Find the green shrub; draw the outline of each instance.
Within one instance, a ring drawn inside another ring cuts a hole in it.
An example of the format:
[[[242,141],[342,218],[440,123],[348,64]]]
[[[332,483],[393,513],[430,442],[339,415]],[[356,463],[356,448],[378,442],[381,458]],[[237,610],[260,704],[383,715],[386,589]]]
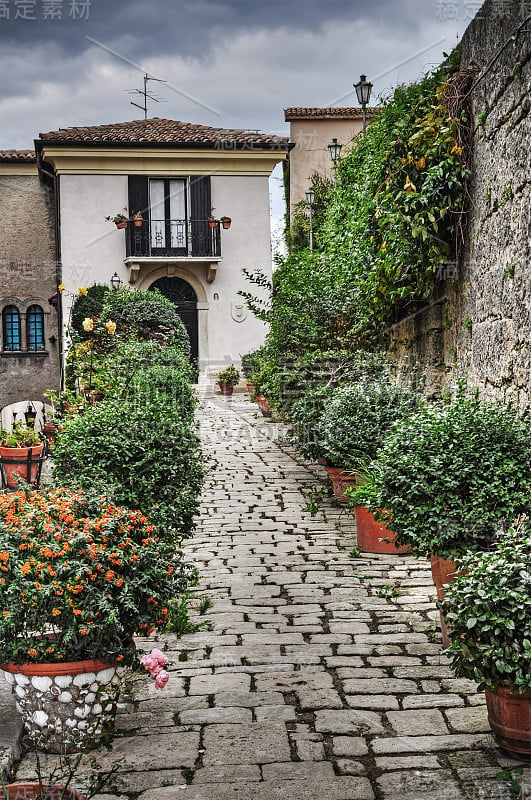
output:
[[[531,485],[531,425],[520,419],[513,408],[487,403],[461,393],[446,406],[423,407],[415,414],[401,422],[390,434],[381,452],[372,465],[375,480],[353,492],[353,502],[367,506],[396,533],[398,545],[409,545],[415,554],[425,556],[433,552],[436,556],[457,557],[468,550],[482,550],[488,548],[495,532],[504,518],[513,517],[528,510]]]
[[[385,379],[381,380],[365,379],[351,385],[341,386],[335,389],[322,414],[320,422],[323,454],[332,465],[348,470],[364,468],[376,457],[393,427],[402,419],[416,409],[418,402],[417,396],[409,390]]]
[[[149,339],[158,333],[166,335],[189,356],[190,352],[189,337],[174,304],[157,290],[149,291],[132,291],[126,288],[122,288],[110,293],[106,296],[102,312],[102,321],[114,321],[117,325],[118,333],[122,335],[133,334],[140,338]]]
[[[134,400],[110,398],[96,404],[83,416],[70,417],[58,439],[54,453],[54,477],[56,484],[90,490],[94,486],[108,486],[114,501],[131,509],[140,509],[165,536],[180,539],[190,535],[194,527],[194,517],[198,512],[198,496],[203,482],[203,473],[199,440],[188,419],[181,415],[181,407],[162,394],[160,402],[141,403],[138,398]]]
[[[170,403],[179,410],[178,415],[180,419],[192,420],[197,402],[197,395],[190,382],[190,368],[187,364],[185,368],[168,366],[161,364],[155,364],[149,367],[144,367],[133,374],[124,389],[124,398],[146,405],[157,403]]]
[[[84,330],[82,324],[84,319],[96,317],[101,315],[107,296],[112,293],[111,289],[105,284],[96,284],[87,288],[87,295],[78,295],[74,301],[71,312],[71,319],[70,324],[75,334],[80,340],[84,341],[92,337],[92,333]]]
[[[449,627],[449,633],[452,643],[453,668],[457,675],[477,681],[480,689],[486,686],[494,690],[500,687],[515,686],[520,693],[531,690],[531,534],[528,524],[522,522],[517,530],[513,529],[501,537],[494,551],[470,555],[462,559],[461,566],[465,573],[456,578],[447,588],[444,599],[440,605]]]

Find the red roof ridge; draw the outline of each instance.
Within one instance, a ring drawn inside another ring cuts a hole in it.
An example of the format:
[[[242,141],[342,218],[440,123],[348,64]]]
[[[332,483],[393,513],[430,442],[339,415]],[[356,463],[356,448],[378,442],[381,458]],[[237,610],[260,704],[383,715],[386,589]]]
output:
[[[36,162],[36,154],[34,150],[28,149],[0,149],[0,162],[22,162],[29,163]]]
[[[348,119],[357,119],[362,117],[363,113],[362,107],[330,107],[291,107],[284,109],[285,120],[289,121],[293,119],[310,119],[314,118],[329,119],[335,119],[339,118]],[[367,107],[366,112],[370,115],[378,111],[378,107]]]

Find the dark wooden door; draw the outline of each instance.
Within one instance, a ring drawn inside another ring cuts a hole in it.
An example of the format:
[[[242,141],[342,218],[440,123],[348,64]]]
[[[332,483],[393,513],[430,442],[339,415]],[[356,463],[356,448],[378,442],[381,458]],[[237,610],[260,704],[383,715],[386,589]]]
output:
[[[197,296],[192,286],[181,278],[167,278],[158,279],[149,288],[149,290],[158,290],[166,297],[173,302],[180,317],[188,333],[191,347],[191,358],[196,364],[199,356],[198,347],[198,326],[197,303]]]

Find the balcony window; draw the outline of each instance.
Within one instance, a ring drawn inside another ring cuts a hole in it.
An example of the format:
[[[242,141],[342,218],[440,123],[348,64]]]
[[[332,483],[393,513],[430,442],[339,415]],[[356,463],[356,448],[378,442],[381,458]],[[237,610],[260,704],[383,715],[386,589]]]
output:
[[[151,250],[154,255],[172,252],[176,255],[181,254],[187,254],[187,234],[186,181],[182,179],[153,179],[149,181],[150,191],[150,217],[151,223],[150,238]]]

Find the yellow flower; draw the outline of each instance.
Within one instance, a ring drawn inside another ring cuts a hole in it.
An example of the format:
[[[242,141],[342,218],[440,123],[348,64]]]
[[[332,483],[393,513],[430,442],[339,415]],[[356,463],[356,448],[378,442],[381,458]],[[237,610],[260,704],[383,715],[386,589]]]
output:
[[[385,253],[386,251],[386,242],[383,242],[380,249],[381,251],[381,252]]]
[[[82,286],[79,286],[78,289],[78,294],[81,296],[87,296],[88,292],[87,288]]]
[[[93,331],[94,329],[94,320],[91,318],[85,318],[82,324],[83,329],[87,332]]]
[[[65,288],[65,285],[62,283],[61,282],[58,286],[58,290],[59,294],[62,294]]]
[[[115,333],[117,327],[116,323],[112,321],[109,321],[104,324],[107,330],[107,332],[111,335]]]
[[[410,194],[414,192],[416,192],[416,187],[415,185],[407,175],[406,180],[404,187],[406,194]]]

